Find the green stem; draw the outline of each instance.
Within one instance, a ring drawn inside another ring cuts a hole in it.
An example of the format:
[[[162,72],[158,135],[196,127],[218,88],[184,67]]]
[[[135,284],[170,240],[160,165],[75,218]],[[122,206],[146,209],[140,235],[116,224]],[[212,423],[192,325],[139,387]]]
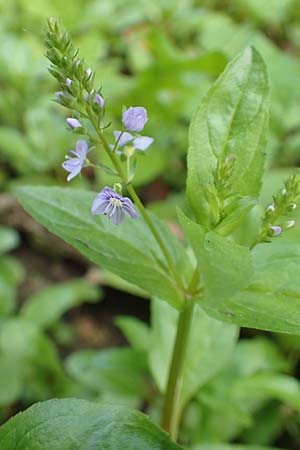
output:
[[[111,160],[119,175],[123,183],[126,187],[128,192],[137,206],[140,212],[151,231],[153,235],[161,249],[162,253],[163,253],[171,271],[176,281],[178,287],[181,292],[185,290],[180,276],[176,268],[171,255],[155,226],[139,198],[133,186],[128,180],[126,175],[123,171],[122,167],[116,154],[112,152],[107,142],[98,126],[94,119],[93,115],[90,111],[89,117],[93,125],[99,139]]]
[[[163,411],[162,427],[169,433],[175,441],[177,437],[181,413],[181,406],[180,402],[181,396],[183,371],[189,334],[193,315],[193,309],[194,301],[186,301],[185,308],[179,313],[177,331],[172,356],[168,379]]]

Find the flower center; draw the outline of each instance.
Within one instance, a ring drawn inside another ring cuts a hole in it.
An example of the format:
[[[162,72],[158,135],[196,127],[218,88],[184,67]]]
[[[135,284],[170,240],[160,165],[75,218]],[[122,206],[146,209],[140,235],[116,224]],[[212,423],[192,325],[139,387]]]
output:
[[[114,197],[113,197],[109,199],[110,203],[117,207],[121,207],[122,205],[122,204],[121,200],[118,199]]]

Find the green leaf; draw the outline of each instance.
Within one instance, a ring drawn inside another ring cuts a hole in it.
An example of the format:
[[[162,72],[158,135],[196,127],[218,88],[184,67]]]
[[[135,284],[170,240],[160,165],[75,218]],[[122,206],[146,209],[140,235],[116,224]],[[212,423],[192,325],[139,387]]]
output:
[[[20,395],[22,390],[23,384],[22,374],[20,370],[21,368],[17,361],[7,355],[0,354],[0,375],[1,373],[0,382],[0,407],[6,406],[11,404],[18,399]]]
[[[132,347],[136,350],[147,351],[149,347],[150,337],[150,330],[148,325],[140,320],[134,317],[130,316],[118,316],[115,320],[116,325],[118,326]]]
[[[66,364],[69,373],[78,381],[98,394],[102,401],[124,404],[134,407],[138,407],[140,403],[144,398],[146,391],[146,384],[145,380],[146,368],[146,363],[145,356],[142,352],[134,350],[130,348],[113,348],[97,351],[85,350],[74,353],[67,359]]]
[[[192,446],[191,450],[279,450],[273,447],[257,446],[248,445],[228,444],[205,444],[203,445]],[[280,449],[280,450],[284,450],[285,449]]]
[[[48,337],[41,332],[38,327],[33,324],[17,318],[13,318],[1,323],[0,332],[0,353],[4,358],[11,359],[16,365],[16,371],[22,382],[22,397],[29,401],[57,396],[74,394],[73,385],[66,377],[62,370],[57,352],[55,347]]]
[[[258,245],[252,252],[253,264],[256,269],[248,287],[227,299],[222,304],[211,306],[204,302],[203,307],[210,315],[221,320],[229,321],[245,327],[300,335],[300,317],[299,313],[300,305],[300,249],[299,244],[283,240],[277,240],[272,242]]]
[[[221,303],[229,298],[238,291],[248,285],[253,273],[252,261],[249,249],[235,243],[235,242],[212,231],[206,233],[203,227],[187,218],[181,211],[179,217],[184,230],[185,234],[190,242],[196,256],[200,272],[203,278],[205,298],[200,300],[209,305],[214,306]]]
[[[77,190],[50,187],[24,187],[17,190],[18,197],[26,210],[37,220],[52,232],[62,238],[77,249],[94,262],[109,270],[129,282],[134,284],[178,308],[182,306],[182,298],[172,277],[163,265],[165,261],[160,249],[142,218],[134,220],[126,220],[116,227],[107,217],[93,216],[90,211],[94,197],[93,193]],[[154,217],[152,217],[164,241],[177,264],[185,257],[184,249],[163,223]]]
[[[288,370],[288,365],[284,358],[279,352],[275,344],[269,339],[261,337],[252,339],[243,339],[238,342],[227,365],[211,380],[199,390],[197,397],[201,417],[205,417],[200,433],[198,425],[194,418],[194,433],[198,436],[194,441],[205,442],[216,441],[225,442],[238,438],[243,430],[249,431],[254,423],[254,418],[266,404],[270,404],[270,400],[276,399],[293,406],[299,401],[299,382],[277,372]],[[258,435],[256,443],[262,443]],[[199,421],[199,414],[199,410],[197,416]],[[291,398],[295,395],[294,400]]]
[[[271,27],[279,27],[283,25],[288,19],[291,12],[291,8],[293,4],[293,0],[270,0],[267,4],[263,3],[259,0],[234,0],[234,8],[237,8],[240,13],[249,20],[253,21],[257,25],[268,25]]]
[[[9,256],[2,256],[0,259],[0,316],[5,315],[11,313],[15,306],[16,301],[17,297],[17,287],[22,281],[24,277],[24,272],[23,268],[20,263],[15,257]]]
[[[237,394],[247,399],[255,397],[259,399],[267,399],[272,398],[277,399],[297,411],[300,412],[300,385],[299,381],[291,376],[279,374],[265,373],[258,373],[245,379],[241,378],[237,383],[236,390]]]
[[[14,128],[4,127],[0,127],[0,141],[1,159],[9,162],[13,168],[17,170],[20,174],[28,173],[36,168],[32,163],[31,156],[33,151],[30,145],[27,140],[26,136]]]
[[[19,236],[16,230],[9,228],[0,226],[0,255],[5,253],[15,248],[19,243]]]
[[[141,413],[121,406],[103,405],[77,399],[64,399],[62,400],[52,400],[34,405],[25,411],[16,415],[0,428],[0,444],[1,450],[23,450],[27,448],[31,450],[74,450],[79,448],[89,450],[131,450],[135,449],[152,450],[181,450],[180,446],[171,441],[168,435]]]
[[[260,190],[265,158],[263,152],[265,146],[268,114],[268,82],[266,70],[264,63],[258,52],[253,48],[248,48],[230,62],[224,72],[214,84],[202,101],[191,122],[189,140],[187,194],[199,222],[207,226],[210,206],[205,199],[206,188],[214,181],[212,171],[215,167],[218,159],[222,159],[229,155],[235,155],[236,159],[231,179],[232,191],[242,196],[257,197]]]
[[[216,374],[227,362],[231,355],[235,345],[238,331],[235,326],[227,327],[224,323],[212,319],[201,309],[199,305],[195,305],[193,319],[188,343],[183,375],[182,400],[182,407],[188,402],[201,386]],[[167,378],[178,319],[178,315],[177,311],[171,308],[168,304],[154,300],[152,303],[152,334],[149,358],[151,370],[154,378],[160,390],[164,393],[166,386]]]
[[[84,280],[76,280],[66,283],[56,284],[40,291],[36,293],[27,299],[20,311],[21,317],[33,323],[40,328],[46,328],[54,323],[69,309],[86,301],[95,302],[101,300],[102,294],[99,288],[93,286],[88,282]]]
[[[109,286],[121,291],[126,292],[132,295],[144,298],[149,298],[149,293],[148,293],[135,285],[130,283],[111,272],[102,268],[99,271],[99,275],[101,280],[101,284],[105,286]]]

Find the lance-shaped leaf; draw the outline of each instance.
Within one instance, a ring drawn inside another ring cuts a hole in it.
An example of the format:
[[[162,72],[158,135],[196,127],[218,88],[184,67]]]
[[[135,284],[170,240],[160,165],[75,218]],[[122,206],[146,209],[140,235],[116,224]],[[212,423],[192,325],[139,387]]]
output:
[[[204,284],[204,303],[210,306],[214,307],[231,297],[237,292],[245,287],[249,284],[253,274],[252,262],[250,252],[248,248],[237,244],[231,239],[221,236],[217,232],[211,231],[206,233],[203,227],[187,218],[183,213],[179,214],[180,221],[186,236],[192,247],[196,256],[199,268]]]
[[[214,317],[235,323],[241,326],[291,334],[300,334],[300,245],[293,242],[279,240],[275,242],[260,244],[252,251],[252,255],[255,271],[250,283],[246,288],[228,298],[219,305],[213,305],[203,302],[203,306],[208,313]]]
[[[259,53],[253,48],[247,48],[244,52],[232,60],[201,102],[192,120],[190,127],[189,140],[187,194],[199,222],[208,226],[211,206],[208,200],[209,187],[213,182],[213,170],[216,166],[218,159],[223,160],[230,155],[235,157],[233,172],[230,179],[232,192],[244,196],[257,197],[260,190],[265,158],[263,152],[265,147],[268,116],[268,80],[265,65]]]
[[[168,302],[179,309],[182,303],[182,298],[175,283],[166,266],[164,257],[157,243],[142,218],[132,220],[128,219],[116,226],[105,217],[91,215],[91,205],[95,195],[89,192],[64,188],[48,187],[23,187],[18,190],[18,197],[24,207],[36,220],[77,249],[91,260],[109,270],[127,281]],[[173,258],[175,264],[180,265],[185,256],[184,249],[163,223],[154,217],[152,217],[161,235]]]
[[[25,411],[16,415],[0,428],[0,450],[73,450],[77,449],[96,450],[131,450],[135,449],[152,450],[182,450],[182,448],[173,442],[165,432],[151,422],[146,416],[139,412],[123,406],[104,405],[77,399],[63,399],[59,400],[51,400],[36,404]]]

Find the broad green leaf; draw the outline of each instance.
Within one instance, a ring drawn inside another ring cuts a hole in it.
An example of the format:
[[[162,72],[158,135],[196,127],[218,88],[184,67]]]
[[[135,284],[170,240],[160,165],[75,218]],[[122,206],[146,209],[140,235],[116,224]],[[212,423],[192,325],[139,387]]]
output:
[[[0,145],[1,159],[10,163],[12,167],[22,174],[28,173],[33,170],[37,169],[34,164],[32,164],[31,156],[33,151],[30,145],[27,140],[26,136],[17,130],[13,128],[1,126],[0,129]]]
[[[146,351],[149,349],[150,335],[150,329],[148,325],[140,320],[134,317],[130,316],[118,316],[115,320],[116,325],[118,326],[130,344],[135,350]]]
[[[109,286],[122,291],[125,292],[132,294],[132,295],[144,298],[149,298],[149,294],[147,292],[133,284],[132,284],[116,275],[113,273],[102,268],[99,271],[99,276],[101,280],[101,284]]]
[[[204,302],[202,306],[210,315],[219,319],[232,322],[241,326],[291,334],[300,334],[300,251],[299,244],[285,240],[272,242],[258,245],[252,252],[253,264],[255,268],[255,272],[248,287],[230,297],[220,304],[211,306]]]
[[[17,296],[17,287],[22,281],[24,277],[24,272],[23,268],[20,263],[16,258],[9,255],[5,255],[0,257],[0,316],[8,314],[12,312],[15,307]]]
[[[160,249],[151,234],[147,226],[141,218],[134,220],[126,220],[116,227],[107,217],[92,215],[90,210],[95,194],[88,192],[64,188],[23,187],[17,190],[19,199],[26,210],[37,220],[52,232],[65,240],[94,262],[99,264],[129,282],[134,284],[178,308],[182,306],[182,298],[173,279],[163,265],[165,261]],[[185,255],[184,250],[164,224],[153,217],[163,239],[174,259],[175,263],[180,264]]]
[[[229,298],[238,291],[248,285],[253,273],[252,263],[249,249],[239,245],[228,238],[221,236],[217,232],[211,231],[206,233],[203,227],[187,218],[181,211],[179,217],[184,231],[187,238],[190,242],[196,257],[201,275],[203,277],[205,298],[202,301],[213,307],[221,303]]]
[[[262,337],[256,337],[252,339],[241,339],[235,349],[231,364],[233,368],[233,372],[239,376],[250,376],[258,372],[267,371],[278,371],[287,372],[289,369],[288,363],[279,350],[275,343],[269,339]]]
[[[266,24],[275,27],[279,27],[283,25],[288,19],[291,9],[294,0],[269,0],[268,3],[264,3],[259,0],[233,0],[233,8],[237,8],[240,13],[248,18],[258,25],[262,25]]]
[[[265,158],[263,152],[266,143],[268,95],[268,82],[265,65],[258,52],[253,48],[248,48],[230,62],[224,72],[214,84],[202,101],[191,122],[189,138],[187,194],[198,220],[203,224],[207,226],[210,206],[205,199],[205,191],[213,179],[212,170],[216,165],[217,159],[222,159],[229,155],[235,155],[236,159],[231,179],[232,191],[242,196],[257,197],[260,190]]]
[[[45,399],[53,396],[57,396],[75,394],[74,385],[65,375],[62,370],[57,352],[53,344],[48,337],[41,332],[38,327],[33,324],[17,318],[13,318],[1,323],[0,330],[0,352],[1,356],[8,359],[12,359],[16,366],[16,371],[22,382],[22,397],[27,401],[34,401],[40,399]]]
[[[200,432],[198,424],[194,418],[194,442],[204,442],[217,441],[224,442],[237,439],[244,430],[249,431],[254,423],[254,417],[274,398],[294,408],[298,404],[299,409],[299,382],[291,377],[283,375],[278,371],[287,371],[287,363],[277,349],[276,344],[266,338],[257,338],[240,340],[234,350],[230,359],[225,367],[211,380],[199,390],[197,397],[198,410],[187,412],[189,418],[192,412],[199,420],[205,416]],[[263,443],[263,440],[256,439],[256,443]]]
[[[203,444],[205,445],[200,445],[191,447],[191,450],[285,450],[283,449],[277,449],[273,447],[258,446],[254,445],[250,445],[226,444]]]
[[[28,448],[32,450],[130,450],[136,449],[149,450],[181,450],[180,446],[171,441],[168,435],[141,413],[121,406],[104,405],[77,399],[64,399],[62,400],[52,400],[35,405],[11,419],[0,428],[0,444],[1,450],[24,450]]]
[[[182,392],[182,407],[187,403],[200,387],[216,374],[227,362],[230,358],[236,342],[238,329],[234,326],[227,326],[223,323],[219,321],[213,320],[196,304],[194,309],[185,362],[184,366]],[[152,303],[152,333],[149,360],[152,373],[155,380],[160,390],[165,391],[168,373],[172,352],[172,347],[175,337],[178,318],[178,313],[167,304],[154,300]]]
[[[19,363],[8,355],[4,355],[0,354],[0,407],[6,406],[11,404],[17,400],[21,393],[23,386],[22,371]]]
[[[56,284],[46,288],[36,293],[27,299],[20,311],[21,317],[33,323],[40,328],[46,328],[56,322],[64,312],[71,308],[84,302],[96,302],[100,300],[102,292],[95,286],[93,286],[85,280],[76,280],[66,283]]]
[[[115,348],[97,351],[89,350],[85,350],[74,353],[67,358],[66,365],[69,373],[78,381],[100,396],[101,400],[114,403],[123,404],[134,407],[138,407],[145,395],[147,386],[145,381],[146,367],[145,355],[141,351],[137,351],[130,348]]]
[[[300,412],[300,385],[299,381],[291,376],[279,374],[265,373],[258,373],[244,380],[240,379],[237,383],[236,390],[237,394],[242,398],[244,397],[246,401],[253,396],[257,397],[259,399],[267,399],[272,398],[277,399],[297,411]]]
[[[0,255],[9,251],[15,248],[19,243],[19,236],[16,230],[9,228],[0,226]]]

